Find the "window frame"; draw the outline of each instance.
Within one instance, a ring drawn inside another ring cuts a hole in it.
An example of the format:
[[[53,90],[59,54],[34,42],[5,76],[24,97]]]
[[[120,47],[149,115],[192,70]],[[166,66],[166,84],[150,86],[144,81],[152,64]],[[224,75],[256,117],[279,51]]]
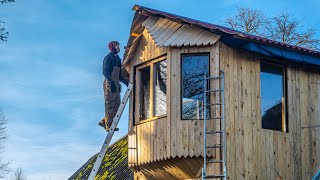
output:
[[[211,74],[211,70],[210,65],[211,65],[210,60],[210,52],[199,52],[197,53],[181,53],[180,56],[180,117],[182,121],[187,120],[185,121],[192,120],[204,120],[203,118],[201,119],[184,119],[183,116],[183,75],[182,77],[183,71],[183,56],[188,55],[192,56],[192,55],[196,56],[207,55],[208,57],[208,71],[209,75]],[[208,97],[208,98],[210,102],[210,94]],[[210,84],[209,85],[210,87]],[[209,112],[210,114],[210,111]]]
[[[142,63],[137,64],[133,66],[134,68],[134,83],[133,96],[134,94],[133,103],[133,113],[134,111],[133,117],[134,125],[137,125],[155,120],[161,119],[165,117],[167,117],[167,108],[165,114],[157,116],[155,116],[155,104],[154,106],[155,100],[154,101],[155,96],[154,93],[155,93],[154,89],[155,83],[154,79],[155,75],[155,64],[162,61],[167,61],[167,71],[169,65],[168,60],[166,54],[157,57],[149,60]],[[140,105],[140,95],[141,94],[137,93],[137,88],[140,87],[140,78],[137,74],[138,71],[144,68],[148,67],[149,65],[150,69],[150,75],[149,73],[150,79],[150,97],[149,101],[150,113],[150,117],[146,119],[141,119],[140,121],[140,111],[139,107],[136,106],[137,104]],[[168,83],[166,86],[166,90],[168,90]],[[168,97],[166,97],[166,101],[168,101]],[[168,75],[167,78],[169,78]]]
[[[264,60],[260,60],[259,66],[260,70],[259,77],[260,84],[259,82],[260,90],[260,115],[261,129],[287,133],[289,132],[288,110],[288,96],[287,77],[287,67],[285,63],[271,61],[263,59]],[[262,110],[261,112],[262,105],[261,82],[262,84],[261,77],[261,65],[264,64],[268,64],[272,66],[278,66],[282,68],[283,78],[282,87],[283,85],[283,97],[284,99],[282,107],[282,117],[281,122],[282,120],[281,130],[272,129],[264,128],[262,126]],[[284,116],[283,114],[284,112]]]

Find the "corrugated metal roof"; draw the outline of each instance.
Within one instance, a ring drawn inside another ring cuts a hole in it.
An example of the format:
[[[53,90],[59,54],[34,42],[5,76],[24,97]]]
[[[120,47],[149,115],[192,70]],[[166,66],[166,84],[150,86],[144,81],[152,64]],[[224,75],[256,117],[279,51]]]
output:
[[[187,24],[195,25],[206,29],[211,30],[217,33],[221,33],[223,35],[229,35],[239,39],[250,41],[258,42],[262,44],[266,44],[268,45],[280,47],[297,51],[304,53],[320,56],[320,52],[306,48],[279,42],[258,36],[245,33],[241,32],[225,27],[205,22],[189,18],[158,10],[137,5],[132,8],[136,11],[140,11],[143,14],[147,16],[154,15],[154,16],[158,16],[170,19],[174,21],[181,22]]]

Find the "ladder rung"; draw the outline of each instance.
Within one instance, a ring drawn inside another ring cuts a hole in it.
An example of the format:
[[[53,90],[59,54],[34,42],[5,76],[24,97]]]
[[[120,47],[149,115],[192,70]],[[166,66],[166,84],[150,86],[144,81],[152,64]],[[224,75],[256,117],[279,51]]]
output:
[[[214,103],[210,104],[207,104],[207,106],[211,106],[222,105],[222,103]]]
[[[206,134],[217,134],[221,133],[221,134],[225,132],[223,131],[208,131],[210,132],[206,132]]]
[[[213,117],[211,118],[206,118],[206,120],[211,120],[218,119],[222,119],[222,117]]]
[[[210,77],[206,77],[206,79],[221,79],[223,77],[221,76],[214,76]]]
[[[223,163],[223,160],[209,160],[208,163]]]
[[[220,89],[215,89],[217,90],[206,90],[207,93],[216,92],[222,92],[224,90]]]
[[[226,176],[224,175],[209,175],[204,178],[224,178]]]
[[[220,145],[216,145],[212,146],[208,146],[205,148],[222,148],[224,146]]]

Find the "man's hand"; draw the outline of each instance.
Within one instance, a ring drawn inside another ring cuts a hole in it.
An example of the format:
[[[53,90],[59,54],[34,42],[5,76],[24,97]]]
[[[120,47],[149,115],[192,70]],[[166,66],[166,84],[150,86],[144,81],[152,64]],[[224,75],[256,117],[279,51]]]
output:
[[[110,83],[109,81],[111,88],[111,92],[116,92],[116,86],[114,82],[115,81],[111,81]]]

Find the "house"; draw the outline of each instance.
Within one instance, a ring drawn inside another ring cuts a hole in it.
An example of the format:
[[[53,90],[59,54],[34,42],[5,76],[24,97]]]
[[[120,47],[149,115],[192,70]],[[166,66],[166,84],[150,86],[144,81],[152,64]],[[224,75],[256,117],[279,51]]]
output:
[[[256,36],[247,34],[216,25],[141,6],[136,6],[132,9],[136,11],[131,25],[130,34],[124,57],[124,65],[130,72],[130,81],[134,83],[134,90],[130,98],[128,148],[128,165],[134,172],[134,179],[201,179],[201,170],[204,165],[204,141],[203,134],[209,131],[222,131],[222,120],[225,124],[226,146],[226,172],[229,179],[310,179],[320,170],[320,86],[320,52],[274,41]],[[204,103],[204,76],[205,72],[209,76],[224,76],[223,80],[209,82],[207,87],[211,89],[223,89],[224,96],[220,93],[210,93]],[[223,148],[208,148],[205,155],[207,160],[219,162],[224,154]],[[223,173],[222,163],[210,163],[206,162],[206,174],[219,174]],[[207,136],[206,145],[218,147],[223,141],[223,136]],[[204,131],[204,117],[211,115],[216,117],[223,116],[219,121],[213,120],[207,120],[207,129]],[[204,104],[224,101],[223,105],[208,108],[204,108]]]

